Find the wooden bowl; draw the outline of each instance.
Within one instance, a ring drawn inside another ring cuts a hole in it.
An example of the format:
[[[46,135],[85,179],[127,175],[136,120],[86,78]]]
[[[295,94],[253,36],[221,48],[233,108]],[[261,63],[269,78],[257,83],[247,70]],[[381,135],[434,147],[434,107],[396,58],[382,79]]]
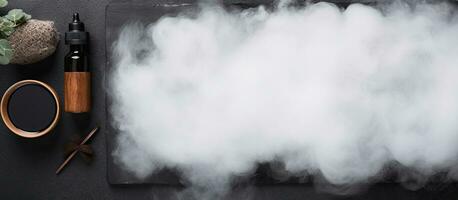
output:
[[[23,80],[12,85],[8,89],[4,94],[1,100],[0,105],[0,111],[3,121],[10,131],[11,130],[14,134],[22,137],[29,138],[36,138],[44,135],[48,133],[54,129],[60,117],[60,108],[59,99],[57,94],[55,90],[50,86],[42,82],[35,80]],[[9,100],[12,94],[19,88],[26,85],[32,85],[30,84],[38,85],[42,87],[48,91],[53,97],[55,101],[56,109],[56,113],[52,122],[46,129],[39,131],[34,132],[28,131],[23,130],[15,126],[11,120],[8,112],[8,108]]]

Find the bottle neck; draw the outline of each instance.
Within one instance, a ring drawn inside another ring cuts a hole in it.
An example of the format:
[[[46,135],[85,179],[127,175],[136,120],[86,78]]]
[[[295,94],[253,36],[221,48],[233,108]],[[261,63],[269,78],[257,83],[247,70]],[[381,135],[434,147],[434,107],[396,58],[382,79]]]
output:
[[[70,45],[70,51],[74,52],[75,53],[79,52],[83,53],[85,49],[85,45]]]

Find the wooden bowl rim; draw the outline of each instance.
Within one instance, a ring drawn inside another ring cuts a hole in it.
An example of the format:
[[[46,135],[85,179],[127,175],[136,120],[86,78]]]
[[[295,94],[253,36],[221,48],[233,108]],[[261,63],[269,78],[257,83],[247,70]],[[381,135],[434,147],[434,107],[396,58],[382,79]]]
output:
[[[34,80],[24,80],[16,83],[9,87],[4,94],[1,100],[0,105],[0,111],[2,119],[5,124],[10,131],[19,136],[27,138],[36,138],[44,135],[50,132],[55,128],[60,117],[60,104],[59,98],[56,91],[52,87],[47,84],[40,81]],[[18,89],[26,85],[38,85],[44,88],[51,93],[56,103],[56,113],[54,118],[52,122],[46,129],[39,131],[32,132],[23,130],[16,127],[11,120],[8,113],[8,108],[9,100],[12,94]]]

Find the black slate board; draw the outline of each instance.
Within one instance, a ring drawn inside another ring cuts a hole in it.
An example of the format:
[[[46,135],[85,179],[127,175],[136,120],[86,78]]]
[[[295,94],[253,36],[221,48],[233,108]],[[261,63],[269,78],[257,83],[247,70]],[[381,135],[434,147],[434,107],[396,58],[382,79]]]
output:
[[[182,12],[187,9],[191,9],[196,8],[197,1],[193,0],[113,0],[106,8],[106,55],[107,57],[106,78],[105,82],[107,86],[110,81],[110,76],[112,49],[112,45],[116,40],[121,29],[126,24],[132,22],[140,22],[145,24],[153,23],[165,15],[173,15]],[[172,170],[164,170],[145,179],[138,179],[133,175],[119,167],[111,154],[116,147],[116,136],[118,133],[111,122],[110,109],[111,102],[109,95],[106,95],[106,122],[107,158],[107,170],[108,182],[111,184],[149,184],[178,185],[182,184],[178,174]],[[280,183],[284,184],[307,183],[311,182],[310,177],[298,177],[286,179],[286,180],[275,178],[276,174],[271,171],[270,164],[262,163],[252,177],[242,177],[241,180],[247,180],[260,184],[276,184]],[[222,0],[227,7],[231,7],[246,8],[255,7],[262,4],[269,7],[275,0]],[[327,0],[327,2],[332,2],[342,7],[345,7],[350,4],[356,2],[373,5],[390,1],[391,0]]]
[[[110,75],[112,55],[112,45],[116,40],[122,27],[126,24],[133,22],[140,22],[146,25],[156,21],[165,15],[173,15],[182,12],[187,9],[192,9],[197,7],[197,0],[114,0],[106,6],[106,54],[107,58],[106,77],[105,83],[109,88],[110,79]],[[116,148],[116,139],[117,131],[111,122],[110,110],[111,100],[109,95],[106,95],[106,108],[107,152],[107,177],[109,184],[150,184],[173,185],[182,185],[178,174],[172,170],[164,170],[145,179],[138,179],[132,174],[124,170],[116,164],[116,161],[112,155],[113,150]],[[261,184],[292,183],[300,183],[308,182],[308,177],[296,178],[292,178],[285,180],[272,178],[272,174],[269,164],[263,163],[252,177],[242,177],[243,180],[248,179],[253,182]],[[225,6],[229,8],[234,7],[243,9],[263,5],[267,7],[273,5],[274,0],[222,0]],[[377,0],[328,0],[328,2],[332,2],[344,7],[350,3],[357,2],[370,4]]]

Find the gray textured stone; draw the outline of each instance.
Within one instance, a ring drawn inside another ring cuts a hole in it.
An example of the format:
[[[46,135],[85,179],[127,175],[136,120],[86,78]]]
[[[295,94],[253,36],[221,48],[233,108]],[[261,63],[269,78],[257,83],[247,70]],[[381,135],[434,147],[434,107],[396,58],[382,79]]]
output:
[[[16,28],[15,32],[8,38],[11,44],[13,49],[13,57],[10,63],[15,64],[29,64],[38,62],[51,55],[55,52],[59,39],[59,34],[55,26],[53,21],[46,21],[31,19],[24,24]]]

